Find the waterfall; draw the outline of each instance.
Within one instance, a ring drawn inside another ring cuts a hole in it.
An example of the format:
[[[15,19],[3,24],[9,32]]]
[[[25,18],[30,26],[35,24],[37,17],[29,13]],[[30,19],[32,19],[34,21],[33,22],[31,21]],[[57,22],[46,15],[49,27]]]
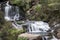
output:
[[[14,21],[19,20],[20,15],[19,14],[19,7],[17,6],[13,6],[9,4],[9,1],[7,1],[5,8],[5,16],[4,17],[6,21],[13,21],[12,24],[16,29],[22,28],[21,27],[21,25],[19,25]]]
[[[8,15],[9,11],[10,10],[12,6],[11,6],[7,3],[9,3],[9,0],[6,4],[5,9],[5,18],[7,21],[11,19],[10,18]]]
[[[18,29],[22,28],[22,25],[18,25],[17,22],[14,21],[19,20],[20,15],[19,14],[19,7],[15,6],[13,6],[9,5],[9,1],[7,1],[5,8],[5,18],[4,16],[5,20],[9,21],[13,21],[12,24],[16,29]],[[27,22],[26,22],[28,26],[27,30],[28,28],[28,33],[32,33],[36,34],[47,35],[48,33],[47,32],[50,28],[48,23],[41,21],[29,21]],[[54,35],[53,38],[50,40],[57,40],[57,37],[56,39]],[[45,37],[43,35],[42,39],[44,40]],[[54,31],[53,29],[52,32]],[[47,40],[47,36],[46,39]]]
[[[28,33],[35,34],[40,34],[42,36],[42,40],[48,40],[48,37],[44,35],[48,35],[48,32],[47,32],[50,28],[48,23],[41,21],[29,21],[27,22],[28,26],[28,31],[29,29]]]
[[[49,23],[46,23],[42,21],[33,21],[32,23],[32,21],[28,23],[28,26],[29,32],[33,33],[42,32],[47,32],[50,28],[48,24]]]
[[[15,6],[13,6],[9,5],[9,1],[7,1],[5,8],[5,18],[4,16],[5,20],[10,21],[20,20],[19,19],[20,15],[19,14],[19,7]]]

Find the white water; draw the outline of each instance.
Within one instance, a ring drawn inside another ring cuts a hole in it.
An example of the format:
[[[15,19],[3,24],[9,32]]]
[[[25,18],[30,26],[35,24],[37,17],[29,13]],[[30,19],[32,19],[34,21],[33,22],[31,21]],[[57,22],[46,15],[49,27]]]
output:
[[[40,35],[40,32],[44,32],[42,33],[46,32],[50,29],[49,24],[45,22],[41,21],[32,21],[34,22],[31,21],[29,22],[27,22],[29,32],[32,33],[39,33]],[[9,5],[9,0],[6,4],[5,9],[5,17],[4,18],[8,21],[12,21],[19,20],[19,9],[16,5],[15,10],[17,11],[13,11],[12,9],[13,6]],[[22,25],[19,25],[15,23],[17,22],[11,24],[16,28],[17,29],[23,28],[22,27]],[[58,40],[57,37],[56,39],[54,35],[53,38],[50,40]],[[11,13],[9,12],[10,10],[11,12]],[[12,15],[9,15],[10,14]],[[52,30],[52,32],[53,32],[53,31]],[[45,34],[43,34],[43,35],[44,35]],[[43,38],[43,40],[44,40],[44,39]],[[11,10],[12,10],[12,11],[11,11]]]
[[[21,25],[16,24],[15,20],[16,21],[17,19],[18,21],[20,16],[19,13],[19,8],[17,6],[13,6],[9,5],[9,1],[7,1],[5,8],[5,17],[4,17],[6,21],[14,21],[13,23],[11,24],[17,29],[21,28]]]
[[[6,4],[5,11],[5,18],[8,22],[10,19],[10,17],[8,15],[9,11],[11,8],[12,7],[8,4],[9,2],[9,0]]]
[[[46,23],[42,21],[36,21],[28,23],[28,26],[29,32],[45,32],[49,30],[50,28],[48,24],[49,23]]]
[[[15,7],[10,5],[9,6],[9,1],[7,1],[5,8],[5,19],[8,21],[12,21],[19,20],[19,9],[16,5]],[[42,21],[35,21],[33,22],[27,22],[28,26],[29,33],[30,32],[36,32],[34,33],[39,32],[43,32],[41,31],[45,32],[49,30],[50,28],[48,24],[49,23],[46,23]],[[19,26],[15,26],[18,24],[13,23],[11,24],[17,28]],[[13,7],[13,11],[12,9]],[[14,12],[14,10],[15,10],[15,11]]]
[[[9,1],[7,1],[5,8],[5,18],[4,16],[5,20],[10,21],[20,20],[19,19],[19,9],[16,5],[14,9],[14,6],[9,5]],[[15,10],[15,11],[14,12],[14,10]]]
[[[49,40],[48,38],[49,38],[49,36],[44,36],[44,35],[49,34],[47,32],[50,29],[49,24],[45,22],[42,21],[29,21],[27,24],[28,24],[28,30],[29,30],[29,33],[38,34],[42,35],[42,39],[45,40],[44,38],[46,38],[46,40]],[[54,37],[51,39],[50,40],[58,40],[54,35],[52,35]],[[51,33],[53,33],[54,32],[54,29],[53,30],[51,30]],[[59,40],[60,40],[60,39]]]

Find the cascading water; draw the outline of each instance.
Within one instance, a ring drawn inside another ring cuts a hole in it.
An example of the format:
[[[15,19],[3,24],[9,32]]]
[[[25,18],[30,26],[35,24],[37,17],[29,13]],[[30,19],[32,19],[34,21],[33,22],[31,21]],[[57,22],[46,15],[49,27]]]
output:
[[[48,35],[47,31],[51,28],[49,27],[48,23],[41,21],[29,21],[27,22],[28,28],[28,33],[35,34],[40,34],[42,36],[42,40],[49,40],[46,38],[47,37],[43,35]]]
[[[54,33],[54,29],[52,29],[50,28],[48,23],[41,21],[28,21],[27,25],[28,23],[28,31],[29,29],[28,33],[35,34],[40,34],[42,36],[42,40],[59,40],[52,34]],[[48,36],[44,36],[50,34],[46,31],[51,30],[52,36],[54,38],[51,39],[47,39],[50,37]]]
[[[9,1],[7,1],[5,8],[5,19],[8,21],[12,21],[19,20],[19,16],[20,18],[19,13],[19,8],[17,6],[13,6],[9,5]]]
[[[5,8],[5,17],[4,17],[6,21],[13,21],[12,24],[17,30],[19,27],[22,28],[20,26],[22,25],[18,25],[16,22],[17,19],[18,21],[20,16],[19,13],[19,7],[15,6],[13,6],[9,5],[9,1],[7,1]]]
[[[49,30],[50,28],[48,24],[49,23],[46,23],[42,21],[32,21],[34,22],[30,22],[28,23],[29,27],[28,26],[29,32],[33,33],[36,32],[34,33],[41,32],[45,32]]]
[[[12,6],[11,6],[7,3],[9,3],[9,0],[6,4],[5,11],[5,18],[8,22],[10,19],[9,15],[8,17],[9,10],[10,10]]]
[[[29,21],[25,23],[29,26],[28,27],[27,30],[28,28],[28,33],[39,34],[45,35],[49,33],[46,32],[50,29],[49,24],[42,21]],[[16,20],[19,20],[20,15],[19,14],[19,8],[17,6],[13,6],[9,5],[9,1],[7,1],[5,8],[5,17],[4,18],[8,21],[13,21],[15,22],[12,22],[12,24],[16,29],[21,28],[22,28],[22,25],[18,25],[15,21]],[[57,40],[53,35],[53,39],[50,40]],[[41,38],[44,40],[44,36]],[[46,40],[48,40],[47,37],[46,38],[45,36]]]

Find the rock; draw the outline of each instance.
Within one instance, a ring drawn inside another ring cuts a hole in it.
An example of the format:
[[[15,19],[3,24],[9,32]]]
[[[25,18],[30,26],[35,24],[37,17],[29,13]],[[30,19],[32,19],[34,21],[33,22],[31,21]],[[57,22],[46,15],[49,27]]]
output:
[[[42,40],[41,36],[39,36],[34,40]]]
[[[60,27],[59,27],[55,29],[54,34],[56,38],[60,39]]]
[[[21,34],[17,37],[22,37],[26,38],[30,40],[42,40],[42,39],[41,35],[36,34],[32,34],[24,33],[22,34]]]
[[[60,39],[60,32],[58,33],[57,34],[57,38]]]

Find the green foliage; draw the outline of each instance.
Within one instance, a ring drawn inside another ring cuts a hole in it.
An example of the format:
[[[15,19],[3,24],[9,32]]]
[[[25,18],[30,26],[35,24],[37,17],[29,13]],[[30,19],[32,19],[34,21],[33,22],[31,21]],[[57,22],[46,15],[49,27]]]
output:
[[[30,8],[29,2],[30,4],[31,0],[11,0],[10,2],[13,4],[15,4],[19,6],[22,6],[25,11]]]
[[[11,0],[12,5],[13,4],[18,4],[16,5],[20,4],[18,5],[24,5],[24,3],[28,3],[32,0]]]
[[[29,20],[42,20],[42,21],[51,21],[52,19],[55,19],[56,20],[56,17],[57,19],[60,19],[60,18],[59,18],[60,16],[59,15],[60,15],[60,0],[12,0],[12,2],[13,4],[17,4],[18,6],[22,6],[23,10],[26,12],[25,14],[27,19],[29,19]],[[56,10],[56,9],[59,10],[59,13],[56,14],[55,12],[52,11]],[[30,15],[27,14],[27,11],[29,11],[29,13]],[[31,13],[31,10],[32,10],[32,13]],[[33,6],[32,4],[34,4]],[[30,9],[32,9],[30,10]],[[38,3],[39,2],[39,3]],[[30,7],[31,7],[31,8]]]
[[[39,20],[45,21],[49,21],[49,22],[53,20],[60,20],[60,0],[39,0],[40,2],[41,3],[37,3],[37,0],[34,0],[32,3],[32,0],[11,0],[11,4],[15,4],[20,7],[21,6],[26,13],[23,14],[27,15],[26,18],[28,18],[30,20],[38,20],[41,21]],[[11,27],[13,27],[11,24],[11,22],[6,22],[4,19],[4,14],[1,10],[0,12],[0,38],[3,40],[17,40],[18,35],[22,33],[22,32],[26,32],[23,30],[19,30],[19,31]],[[26,40],[26,38],[18,38],[18,40]],[[27,11],[29,11],[30,15],[27,14]],[[17,24],[21,24],[23,23],[19,23]],[[34,4],[35,3],[35,5],[31,5]]]
[[[35,10],[39,13],[41,12],[41,6],[42,5],[38,4],[35,6]]]
[[[49,5],[51,3],[60,3],[60,0],[48,0]]]
[[[8,22],[4,20],[4,16],[2,11],[0,11],[0,38],[3,40],[17,40],[19,34],[20,34],[25,31],[22,30],[17,30],[14,28],[13,27],[11,22]]]
[[[16,40],[27,40],[27,38],[22,37],[18,37],[18,39]]]
[[[4,22],[7,23],[2,26],[3,28],[0,29],[0,37],[4,40],[4,39],[7,40],[17,40],[18,35],[22,33],[24,31],[22,30],[17,30],[11,27],[14,27],[12,26],[11,26],[10,22]]]
[[[2,24],[3,26],[4,22],[4,15],[2,11],[0,11],[0,24]]]
[[[20,6],[23,6],[25,2],[23,1],[25,0],[12,0],[11,2],[12,4],[16,4]]]

